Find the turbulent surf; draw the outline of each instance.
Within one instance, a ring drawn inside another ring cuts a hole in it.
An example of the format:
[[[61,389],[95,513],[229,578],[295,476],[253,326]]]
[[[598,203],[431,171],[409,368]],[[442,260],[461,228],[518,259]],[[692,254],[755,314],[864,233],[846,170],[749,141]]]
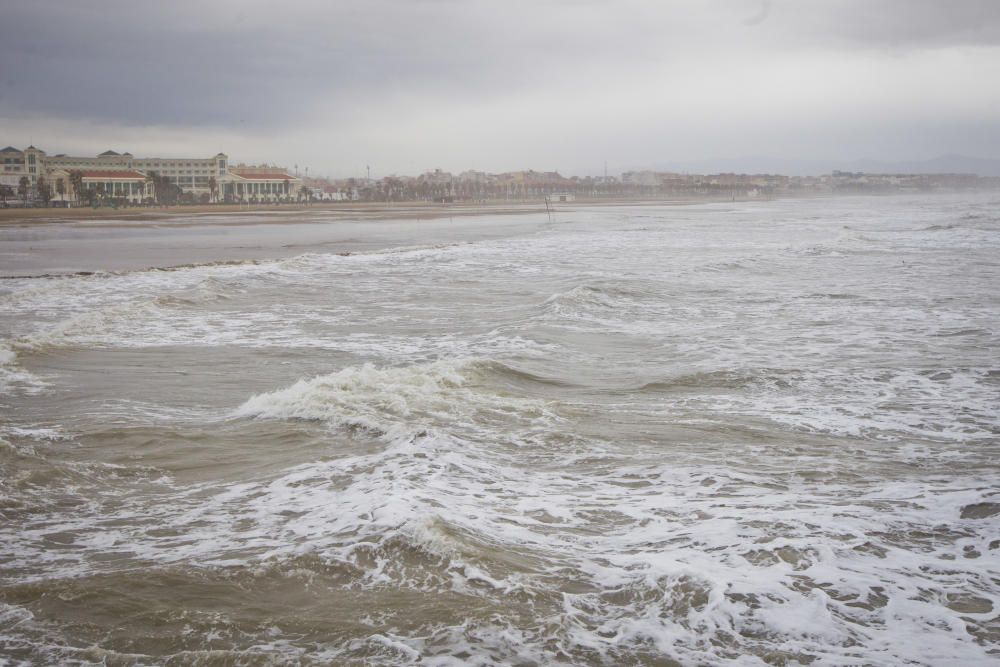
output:
[[[501,224],[494,218],[400,224],[384,250],[314,252],[249,261],[217,261],[147,269],[37,273],[0,280],[0,664],[695,665],[983,664],[1000,660],[1000,294],[1000,202],[986,195],[865,197],[719,205],[583,207]],[[285,224],[281,247],[296,247],[297,226]]]

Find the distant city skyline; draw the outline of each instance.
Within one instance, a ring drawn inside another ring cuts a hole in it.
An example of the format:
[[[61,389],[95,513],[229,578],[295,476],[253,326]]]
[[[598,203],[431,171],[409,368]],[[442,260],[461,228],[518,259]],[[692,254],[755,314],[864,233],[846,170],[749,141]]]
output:
[[[1000,159],[1000,76],[1000,4],[987,0],[945,2],[889,0],[796,3],[789,0],[717,0],[700,3],[580,0],[575,2],[371,2],[361,6],[314,2],[291,3],[275,21],[272,4],[255,1],[141,5],[116,0],[93,4],[5,2],[0,25],[0,124],[3,144],[45,144],[46,150],[87,155],[110,149],[169,157],[225,151],[245,162],[269,161],[332,177],[399,174],[414,174],[433,168],[500,172],[527,168],[600,176],[606,160],[611,172],[701,164],[706,171],[743,171],[738,165],[754,163],[786,173],[811,171],[810,164],[845,169],[866,159],[903,164],[957,154],[988,160]]]

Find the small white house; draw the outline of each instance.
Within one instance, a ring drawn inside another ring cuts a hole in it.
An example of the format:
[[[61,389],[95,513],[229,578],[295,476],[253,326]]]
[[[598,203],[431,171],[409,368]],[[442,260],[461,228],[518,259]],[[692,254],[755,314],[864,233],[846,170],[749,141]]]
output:
[[[549,201],[553,203],[557,203],[570,202],[575,200],[575,195],[571,193],[553,193],[548,196]]]

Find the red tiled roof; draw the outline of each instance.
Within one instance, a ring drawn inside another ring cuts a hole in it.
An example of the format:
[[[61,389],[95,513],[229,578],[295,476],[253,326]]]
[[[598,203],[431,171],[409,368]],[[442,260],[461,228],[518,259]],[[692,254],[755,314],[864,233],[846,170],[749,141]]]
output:
[[[86,170],[82,172],[84,178],[93,179],[113,179],[117,180],[130,179],[140,179],[145,180],[146,176],[142,173],[134,170]]]
[[[296,178],[284,172],[257,172],[232,169],[231,172],[235,175],[247,180],[275,180],[279,179],[288,180],[293,180]]]

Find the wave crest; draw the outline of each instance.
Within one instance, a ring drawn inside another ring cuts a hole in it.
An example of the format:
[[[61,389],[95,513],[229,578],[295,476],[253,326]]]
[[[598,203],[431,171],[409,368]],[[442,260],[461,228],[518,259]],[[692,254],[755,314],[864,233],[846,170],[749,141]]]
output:
[[[370,363],[299,381],[285,389],[253,396],[235,411],[235,416],[270,419],[297,419],[328,422],[333,425],[366,429],[382,435],[403,427],[427,427],[445,423],[451,426],[481,428],[499,418],[509,421],[546,419],[553,416],[549,405],[543,400],[518,397],[492,388],[499,374],[523,378],[530,376],[493,361],[477,359],[446,360],[401,367],[378,367]]]

